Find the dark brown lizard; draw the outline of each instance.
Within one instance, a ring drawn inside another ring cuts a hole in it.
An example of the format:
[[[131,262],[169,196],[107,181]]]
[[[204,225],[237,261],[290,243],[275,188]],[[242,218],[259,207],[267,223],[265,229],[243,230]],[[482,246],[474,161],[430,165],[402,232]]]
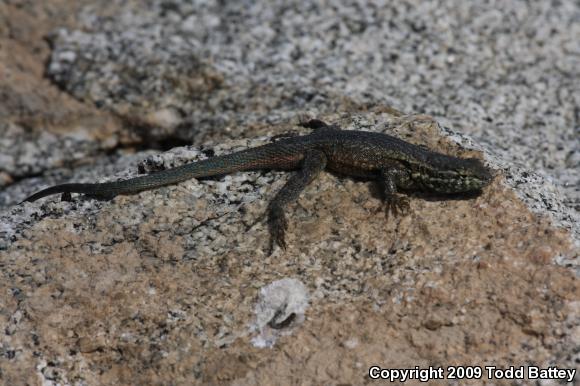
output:
[[[287,137],[276,142],[230,154],[220,156],[147,175],[119,181],[102,183],[71,183],[53,186],[37,192],[24,201],[33,201],[49,195],[60,193],[81,193],[104,198],[110,198],[122,194],[130,194],[194,178],[218,176],[240,171],[266,169],[281,170],[298,170],[268,205],[268,222],[273,242],[284,248],[287,225],[284,208],[297,199],[304,188],[323,170],[345,175],[370,179],[377,181],[383,194],[387,213],[391,212],[395,215],[409,208],[408,198],[399,194],[399,190],[418,190],[446,194],[478,192],[490,182],[492,175],[479,159],[473,158],[464,159],[438,153],[385,134],[372,132],[343,130],[315,119],[304,123],[303,126],[315,129],[310,135]]]

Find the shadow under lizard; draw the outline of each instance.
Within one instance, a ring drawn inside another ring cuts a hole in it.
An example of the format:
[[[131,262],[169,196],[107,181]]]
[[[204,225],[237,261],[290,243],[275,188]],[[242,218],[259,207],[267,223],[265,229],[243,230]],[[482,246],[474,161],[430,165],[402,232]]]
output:
[[[53,186],[37,192],[24,200],[31,202],[53,194],[80,193],[107,199],[118,195],[134,193],[184,181],[193,178],[220,176],[240,171],[257,170],[281,170],[296,171],[270,202],[268,208],[268,223],[273,247],[274,243],[286,249],[285,234],[287,222],[284,210],[289,204],[297,200],[301,192],[324,170],[337,174],[374,180],[378,183],[385,203],[386,215],[391,212],[395,215],[406,212],[409,208],[408,198],[399,194],[399,190],[412,191],[424,191],[442,194],[479,192],[492,180],[492,172],[477,158],[460,158],[438,153],[385,134],[365,131],[342,130],[317,119],[313,119],[301,125],[314,130],[311,134],[286,138],[261,146],[204,160],[130,179],[103,183],[70,183]]]

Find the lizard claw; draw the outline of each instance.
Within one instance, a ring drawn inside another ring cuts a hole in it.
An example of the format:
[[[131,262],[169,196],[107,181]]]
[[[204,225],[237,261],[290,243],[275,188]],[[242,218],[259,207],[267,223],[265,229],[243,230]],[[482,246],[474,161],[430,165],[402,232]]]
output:
[[[284,213],[282,208],[276,207],[270,208],[268,221],[271,237],[271,252],[273,251],[274,245],[277,245],[284,250],[285,250],[287,246],[285,240],[285,233],[288,227],[288,224]]]
[[[395,216],[407,214],[410,209],[409,198],[402,196],[393,196],[388,199],[386,203],[385,213],[387,220],[390,212]]]

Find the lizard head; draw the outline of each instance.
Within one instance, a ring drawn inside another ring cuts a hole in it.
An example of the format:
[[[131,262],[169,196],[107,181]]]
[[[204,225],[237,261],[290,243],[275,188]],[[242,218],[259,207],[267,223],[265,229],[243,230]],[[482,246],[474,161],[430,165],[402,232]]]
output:
[[[479,191],[484,187],[489,184],[493,177],[491,172],[488,168],[484,166],[481,160],[474,158],[463,159],[449,156],[438,155],[431,159],[418,170],[410,174],[414,182],[428,190],[440,193],[462,193]]]

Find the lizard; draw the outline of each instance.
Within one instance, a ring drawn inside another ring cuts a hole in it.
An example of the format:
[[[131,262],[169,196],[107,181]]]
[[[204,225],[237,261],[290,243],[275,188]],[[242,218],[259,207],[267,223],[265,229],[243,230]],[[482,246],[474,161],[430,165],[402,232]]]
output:
[[[64,199],[70,199],[70,193],[79,193],[99,198],[110,199],[117,195],[133,194],[138,192],[184,181],[188,179],[220,176],[236,172],[254,170],[273,170],[296,171],[268,204],[267,220],[271,238],[271,249],[276,244],[283,249],[287,248],[285,236],[288,225],[284,208],[297,200],[302,191],[324,170],[341,175],[373,180],[378,183],[385,206],[386,216],[391,212],[394,216],[405,213],[410,209],[408,197],[401,195],[400,191],[425,191],[438,194],[479,193],[492,180],[492,172],[478,158],[460,158],[439,153],[386,134],[367,131],[345,130],[317,119],[312,119],[300,124],[313,130],[310,134],[288,136],[271,143],[229,154],[218,156],[141,176],[119,181],[99,183],[67,183],[53,186],[37,192],[27,198],[22,202],[32,202],[50,195],[62,193]]]

